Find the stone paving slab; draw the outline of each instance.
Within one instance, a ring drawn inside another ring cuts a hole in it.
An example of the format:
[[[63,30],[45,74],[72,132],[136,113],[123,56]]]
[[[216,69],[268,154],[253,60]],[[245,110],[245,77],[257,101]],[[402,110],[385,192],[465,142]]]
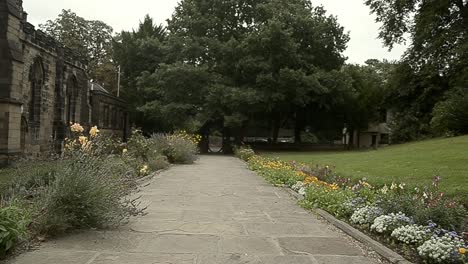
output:
[[[332,264],[336,263],[363,264],[375,263],[375,261],[364,256],[361,249],[339,234],[326,223],[299,207],[293,199],[283,190],[266,183],[263,179],[247,169],[245,164],[239,160],[231,157],[217,156],[202,156],[195,165],[175,166],[152,179],[150,183],[143,187],[141,193],[143,204],[148,206],[147,215],[133,219],[129,224],[117,230],[103,231],[89,231],[68,236],[44,243],[37,250],[25,253],[8,263],[14,264],[169,264]]]

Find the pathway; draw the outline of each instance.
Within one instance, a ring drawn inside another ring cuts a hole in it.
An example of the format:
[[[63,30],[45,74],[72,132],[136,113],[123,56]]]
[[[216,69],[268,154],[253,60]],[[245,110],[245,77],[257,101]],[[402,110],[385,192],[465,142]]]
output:
[[[232,157],[212,156],[204,156],[194,165],[176,166],[154,178],[148,186],[144,187],[141,194],[144,201],[148,204],[147,215],[133,220],[128,226],[112,231],[91,231],[69,236],[43,244],[38,250],[24,254],[9,263],[16,264],[151,264],[159,263],[190,264],[232,264],[236,263],[253,264],[321,264],[330,263],[369,264],[373,262],[365,257],[360,249],[333,229],[326,223],[297,206],[295,201],[283,190],[267,184],[264,180],[247,169],[244,163]]]

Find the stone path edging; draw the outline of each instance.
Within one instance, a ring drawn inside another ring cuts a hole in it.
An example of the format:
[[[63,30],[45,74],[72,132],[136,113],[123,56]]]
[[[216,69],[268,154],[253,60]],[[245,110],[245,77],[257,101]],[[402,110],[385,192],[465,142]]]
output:
[[[313,210],[315,212],[336,227],[355,239],[366,245],[370,247],[375,251],[381,256],[392,263],[397,264],[414,264],[407,260],[399,254],[380,243],[348,224],[336,218],[332,215],[321,209],[317,208]],[[283,187],[288,193],[296,199],[301,201],[305,197],[288,187]]]

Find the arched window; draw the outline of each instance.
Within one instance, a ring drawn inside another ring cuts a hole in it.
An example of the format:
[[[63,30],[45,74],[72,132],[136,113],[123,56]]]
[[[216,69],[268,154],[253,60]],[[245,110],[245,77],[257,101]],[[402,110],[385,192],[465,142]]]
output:
[[[72,123],[77,122],[76,118],[77,108],[77,97],[78,93],[77,82],[76,78],[73,76],[68,80],[67,84],[66,105],[66,119],[67,123]]]
[[[29,110],[29,120],[32,126],[39,126],[40,122],[41,106],[41,94],[42,88],[44,84],[44,72],[43,67],[41,59],[37,58],[31,68],[30,75],[31,82],[31,86]]]

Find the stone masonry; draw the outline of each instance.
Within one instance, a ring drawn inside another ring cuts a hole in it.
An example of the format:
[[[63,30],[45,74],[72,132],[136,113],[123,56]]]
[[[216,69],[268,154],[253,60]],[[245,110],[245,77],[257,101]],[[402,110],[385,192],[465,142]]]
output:
[[[59,151],[67,132],[69,122],[77,122],[87,127],[94,125],[92,120],[108,119],[112,118],[99,116],[93,118],[92,94],[85,69],[85,65],[69,50],[53,39],[27,22],[27,16],[22,7],[22,0],[0,0],[0,166],[8,164],[16,157],[21,154],[36,155],[54,147]],[[125,104],[110,94],[108,94],[104,103],[93,101],[96,108],[102,108],[108,105],[115,105],[114,112],[126,113]],[[108,131],[116,130],[125,136],[124,126],[128,131],[128,125],[123,125],[119,122],[119,128],[109,126]],[[95,115],[99,115],[99,109],[94,109]],[[116,113],[106,112],[110,116]]]

